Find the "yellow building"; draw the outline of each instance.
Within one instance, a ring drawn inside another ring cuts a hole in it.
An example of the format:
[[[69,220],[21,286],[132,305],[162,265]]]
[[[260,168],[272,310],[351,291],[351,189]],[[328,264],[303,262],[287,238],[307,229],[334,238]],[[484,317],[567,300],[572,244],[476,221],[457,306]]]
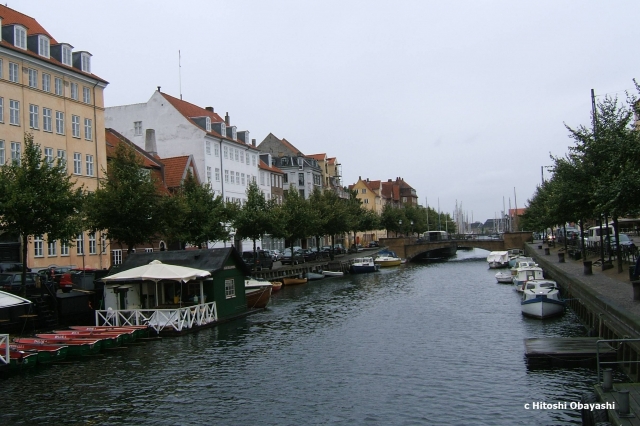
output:
[[[368,179],[363,180],[360,176],[359,179],[355,184],[349,186],[349,189],[357,191],[357,198],[362,201],[362,205],[366,208],[375,212],[380,216],[386,203],[386,199],[382,193],[382,183],[380,180],[372,181]],[[365,245],[371,241],[376,241],[387,236],[385,230],[376,230],[365,233],[357,233],[356,235],[357,243]]]
[[[74,51],[70,44],[56,41],[35,19],[0,4],[0,165],[20,158],[25,133],[33,134],[34,142],[40,146],[45,158],[50,161],[60,158],[66,161],[69,172],[78,184],[90,191],[95,190],[106,166],[106,156],[103,91],[108,83],[91,72],[91,54],[86,51]],[[108,244],[98,235],[85,232],[79,235],[72,244],[63,244],[59,241],[48,241],[45,235],[30,238],[27,266],[37,269],[52,265],[101,268],[109,266]]]

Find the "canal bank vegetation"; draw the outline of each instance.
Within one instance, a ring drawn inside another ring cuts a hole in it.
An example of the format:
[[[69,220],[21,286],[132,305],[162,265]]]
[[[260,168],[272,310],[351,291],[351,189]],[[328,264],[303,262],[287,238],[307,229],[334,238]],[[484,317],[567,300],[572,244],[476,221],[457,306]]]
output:
[[[524,229],[543,232],[547,229],[573,222],[579,223],[581,231],[582,258],[585,258],[584,235],[588,225],[614,223],[615,241],[619,241],[619,218],[636,217],[640,214],[640,133],[635,126],[634,117],[640,117],[638,98],[628,93],[625,100],[607,96],[594,102],[590,125],[584,125],[574,128],[565,125],[573,142],[565,156],[550,156],[554,164],[549,168],[553,176],[537,187],[520,222]],[[618,272],[622,272],[621,244],[616,244]],[[638,93],[640,88],[634,79]]]

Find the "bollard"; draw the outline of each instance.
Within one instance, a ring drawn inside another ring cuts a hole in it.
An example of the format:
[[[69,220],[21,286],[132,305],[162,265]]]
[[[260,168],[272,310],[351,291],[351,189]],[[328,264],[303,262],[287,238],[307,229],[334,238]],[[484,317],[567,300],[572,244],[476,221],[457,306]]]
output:
[[[593,274],[592,269],[592,261],[585,261],[583,262],[584,270],[584,275],[591,275]]]
[[[629,390],[619,390],[618,393],[619,409],[618,407],[617,413],[619,417],[631,417],[634,415],[630,413],[629,404]]]
[[[603,372],[603,376],[602,389],[605,391],[610,391],[612,388],[612,369],[608,368],[610,369],[604,369]]]
[[[544,254],[547,255],[551,254],[550,253],[550,250],[547,246],[544,250]]]
[[[565,261],[565,253],[563,252],[559,252],[558,255],[558,259],[559,263],[564,263]]]

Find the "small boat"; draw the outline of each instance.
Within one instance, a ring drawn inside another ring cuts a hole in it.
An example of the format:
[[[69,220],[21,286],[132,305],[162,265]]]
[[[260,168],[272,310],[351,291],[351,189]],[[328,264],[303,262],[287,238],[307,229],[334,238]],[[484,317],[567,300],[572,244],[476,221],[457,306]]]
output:
[[[86,331],[101,331],[99,330],[108,331],[118,331],[122,330],[127,331],[133,331],[133,335],[135,339],[141,338],[145,338],[149,337],[149,327],[145,325],[122,325],[120,326],[69,326],[69,328],[73,330]]]
[[[37,353],[20,351],[9,348],[10,361],[9,366],[10,370],[23,370],[33,368],[36,366],[38,355]]]
[[[37,353],[37,362],[40,364],[50,364],[56,362],[62,361],[66,358],[68,351],[68,346],[52,345],[43,345],[23,343],[14,343],[9,344],[10,349],[18,351],[33,353]],[[5,345],[0,345],[0,351],[5,349]]]
[[[524,289],[523,285],[531,280],[543,280],[544,278],[543,270],[538,265],[533,262],[520,262],[519,267],[515,269],[515,272],[513,276],[513,283],[515,288],[518,292],[522,292]]]
[[[494,269],[507,267],[509,262],[509,251],[491,251],[487,257],[487,261],[490,269]]]
[[[271,282],[272,286],[272,293],[276,292],[281,290],[283,284],[281,283],[283,282],[273,281]]]
[[[38,338],[46,339],[54,341],[59,341],[64,344],[66,340],[78,340],[88,342],[97,341],[101,344],[101,349],[112,349],[120,346],[120,342],[117,335],[112,334],[92,335],[73,335],[69,334],[47,333],[43,333],[41,334],[36,334],[37,339]]]
[[[499,272],[495,274],[496,279],[498,283],[512,284],[513,282],[513,277],[511,273],[512,272]]]
[[[350,273],[354,274],[361,273],[367,273],[379,271],[380,265],[375,263],[372,257],[363,257],[361,258],[357,258],[353,259],[353,263],[350,266]]]
[[[522,262],[534,262],[533,258],[525,256],[516,256],[518,257],[510,258],[509,263],[509,267],[513,270],[514,268],[518,268]]]
[[[329,271],[323,270],[322,273],[324,276],[329,277],[343,276],[344,274],[344,272],[340,271]]]
[[[262,281],[251,278],[247,278],[245,281],[245,295],[247,303],[247,308],[257,308],[255,309],[265,308],[269,301],[271,296],[273,284],[268,281]]]
[[[523,296],[521,303],[521,309],[523,315],[535,318],[542,319],[560,315],[564,312],[566,302],[559,299],[559,290],[555,281],[547,280],[531,280],[524,285]]]
[[[72,330],[54,330],[53,333],[55,334],[68,335],[74,337],[79,337],[86,338],[84,337],[95,338],[114,338],[117,340],[118,346],[123,343],[129,343],[134,341],[133,332],[132,330],[122,331],[108,330],[110,331]]]
[[[36,345],[48,346],[53,345],[64,346],[68,346],[68,356],[81,356],[94,355],[100,353],[101,347],[101,343],[99,340],[83,339],[70,339],[62,341],[57,339],[29,338],[18,338],[14,339],[14,343],[26,343]]]
[[[323,279],[325,276],[321,273],[308,272],[305,274],[308,281],[311,281]]]
[[[300,278],[291,277],[287,278],[282,278],[283,285],[287,286],[292,285],[296,285],[303,284],[307,283],[307,278]]]
[[[391,251],[385,251],[378,252],[378,256],[374,259],[374,263],[380,265],[380,267],[391,267],[400,265],[402,263],[402,259],[397,256],[395,252]]]

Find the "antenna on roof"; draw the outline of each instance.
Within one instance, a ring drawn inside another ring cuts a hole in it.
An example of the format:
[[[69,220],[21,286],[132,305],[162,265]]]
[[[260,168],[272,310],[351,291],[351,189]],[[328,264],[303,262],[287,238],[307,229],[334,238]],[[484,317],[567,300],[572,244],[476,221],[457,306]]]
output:
[[[182,101],[181,83],[181,53],[179,49],[179,88],[180,98]]]

